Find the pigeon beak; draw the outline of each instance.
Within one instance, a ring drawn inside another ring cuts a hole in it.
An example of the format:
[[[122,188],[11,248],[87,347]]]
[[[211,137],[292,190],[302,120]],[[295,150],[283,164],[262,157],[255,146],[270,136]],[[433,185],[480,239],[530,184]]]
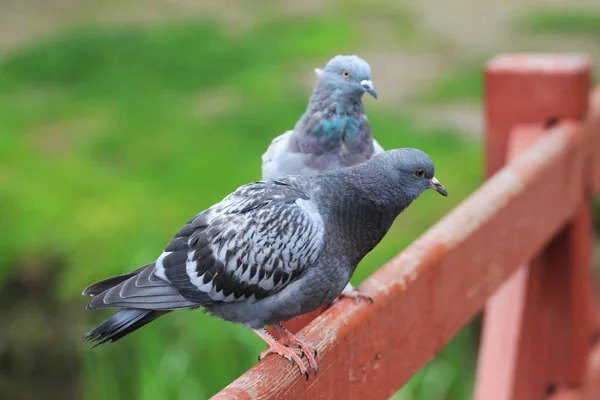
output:
[[[429,188],[434,190],[441,194],[442,196],[447,197],[448,194],[447,191],[437,178],[434,177],[429,180],[430,184]]]
[[[375,89],[371,80],[362,80],[360,83],[361,85],[364,89],[367,92],[376,99],[377,99],[377,93]]]

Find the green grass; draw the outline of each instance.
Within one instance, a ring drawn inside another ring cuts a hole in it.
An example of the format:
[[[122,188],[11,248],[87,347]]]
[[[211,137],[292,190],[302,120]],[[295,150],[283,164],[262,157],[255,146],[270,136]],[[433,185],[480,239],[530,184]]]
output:
[[[458,399],[472,399],[474,380],[474,374],[465,374],[465,371],[473,371],[475,367],[475,359],[472,353],[477,350],[478,339],[474,325],[470,324],[459,332],[451,342],[438,354],[436,358],[427,364],[399,391],[393,396],[391,400],[417,400]]]
[[[422,30],[414,11],[410,7],[405,4],[383,0],[376,0],[369,2],[351,0],[340,4],[341,8],[340,13],[348,17],[356,20],[364,25],[361,33],[367,37],[364,39],[374,44],[387,43],[401,43],[408,45],[415,43],[422,43],[422,39],[428,39],[426,33]],[[382,35],[380,29],[388,28],[385,35]],[[377,37],[371,37],[371,35],[377,35]]]
[[[600,10],[587,10],[568,8],[553,8],[525,13],[516,20],[516,27],[523,32],[544,34],[548,33],[559,34],[583,34],[600,35]]]
[[[483,100],[483,83],[485,60],[484,58],[477,58],[463,63],[437,78],[427,87],[423,93],[418,96],[418,100],[433,103],[447,103],[456,102],[479,103]]]
[[[98,279],[125,272],[156,258],[173,233],[192,215],[219,200],[239,185],[260,178],[260,156],[275,135],[291,128],[305,108],[307,95],[300,85],[307,59],[322,62],[335,54],[354,51],[362,42],[351,25],[335,18],[296,18],[275,22],[263,22],[242,36],[231,36],[216,25],[191,23],[153,28],[79,29],[19,50],[0,61],[0,230],[11,233],[0,240],[0,282],[7,282],[22,261],[40,254],[59,257],[63,266],[52,290],[65,306],[73,309],[70,340],[81,358],[81,393],[85,399],[128,398],[161,399],[206,398],[219,390],[254,364],[263,342],[244,327],[222,322],[198,311],[173,313],[122,341],[90,351],[78,337],[109,313],[84,311],[86,299],[80,297],[81,288]],[[447,200],[429,192],[399,218],[389,235],[361,264],[352,282],[360,282],[468,195],[480,182],[480,153],[477,144],[464,142],[449,130],[420,131],[407,116],[379,111],[376,103],[365,100],[376,137],[384,147],[418,147],[428,152],[436,163],[439,178],[451,193]],[[440,362],[453,371],[442,389],[469,386],[470,378],[449,349]],[[465,399],[463,389],[447,395],[449,399]],[[434,361],[423,371],[430,371],[439,361]],[[421,372],[426,382],[431,372]]]

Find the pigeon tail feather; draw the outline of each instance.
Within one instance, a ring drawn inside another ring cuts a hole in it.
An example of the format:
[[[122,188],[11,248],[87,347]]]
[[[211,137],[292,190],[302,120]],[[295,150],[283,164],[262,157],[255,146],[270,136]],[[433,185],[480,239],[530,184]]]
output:
[[[134,276],[135,276],[141,272],[146,268],[152,265],[154,263],[151,263],[137,269],[129,273],[105,279],[101,281],[95,283],[87,287],[82,293],[82,295],[96,296],[107,290],[112,288]]]
[[[131,333],[157,318],[169,312],[168,310],[125,309],[121,309],[85,335],[84,339],[91,343],[93,348],[107,342],[114,342]]]

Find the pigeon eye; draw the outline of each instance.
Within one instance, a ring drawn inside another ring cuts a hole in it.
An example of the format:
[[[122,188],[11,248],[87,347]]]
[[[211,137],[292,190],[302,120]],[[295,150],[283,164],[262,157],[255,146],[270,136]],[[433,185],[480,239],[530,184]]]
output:
[[[345,70],[342,72],[342,76],[346,78],[349,78],[350,76],[349,72]]]
[[[415,172],[415,176],[419,178],[421,178],[425,175],[425,171],[422,169],[417,169]]]

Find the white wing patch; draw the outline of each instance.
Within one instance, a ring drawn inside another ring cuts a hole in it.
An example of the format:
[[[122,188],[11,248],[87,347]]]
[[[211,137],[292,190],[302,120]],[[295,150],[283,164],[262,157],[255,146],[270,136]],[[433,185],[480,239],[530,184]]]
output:
[[[295,201],[299,208],[303,210],[314,222],[322,225],[323,221],[321,216],[315,203],[311,201],[304,199],[300,198]]]
[[[163,263],[164,258],[172,253],[173,252],[168,252],[164,251],[158,258],[155,263],[155,267],[154,274],[160,278],[168,282],[169,282],[168,278],[166,277],[165,270]]]

